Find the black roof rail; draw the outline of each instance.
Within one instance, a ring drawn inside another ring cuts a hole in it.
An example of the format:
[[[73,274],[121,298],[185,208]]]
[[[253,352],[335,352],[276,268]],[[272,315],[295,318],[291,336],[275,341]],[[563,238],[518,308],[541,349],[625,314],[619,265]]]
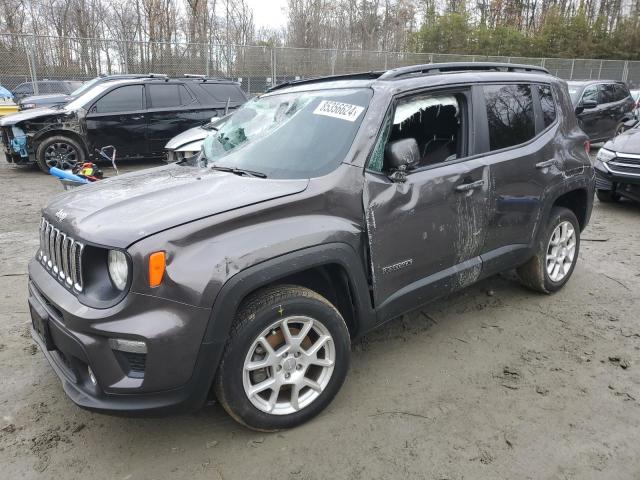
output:
[[[395,79],[407,76],[472,71],[496,71],[519,72],[536,72],[548,74],[549,72],[546,68],[530,65],[502,63],[486,62],[450,62],[446,63],[438,63],[418,65],[397,68],[384,72],[379,78],[379,80],[386,80]]]
[[[371,71],[367,72],[364,72],[323,76],[297,80],[285,81],[266,90],[269,92],[291,86],[309,83],[329,82],[339,80],[356,80],[360,79],[365,80],[370,80],[379,78],[385,72],[381,71]]]
[[[206,75],[196,74],[191,74],[185,73],[187,74],[183,74],[184,79],[185,78],[202,79],[204,80],[210,78]]]

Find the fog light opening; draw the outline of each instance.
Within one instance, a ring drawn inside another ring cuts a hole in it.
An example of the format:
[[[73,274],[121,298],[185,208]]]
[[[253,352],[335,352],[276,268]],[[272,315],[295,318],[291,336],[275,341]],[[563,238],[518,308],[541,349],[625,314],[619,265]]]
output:
[[[109,345],[112,350],[116,350],[124,352],[142,354],[147,354],[147,347],[144,341],[129,340],[125,339],[111,338],[109,340]]]
[[[97,386],[97,381],[95,376],[91,368],[91,367],[88,366],[87,368],[89,379],[94,386]]]

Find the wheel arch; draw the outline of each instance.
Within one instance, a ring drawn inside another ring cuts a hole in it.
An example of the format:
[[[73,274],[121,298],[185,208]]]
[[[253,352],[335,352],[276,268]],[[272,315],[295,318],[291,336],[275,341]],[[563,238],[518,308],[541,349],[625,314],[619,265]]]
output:
[[[204,337],[205,344],[225,338],[234,321],[236,313],[243,300],[256,291],[265,287],[280,284],[296,284],[311,289],[324,296],[341,312],[353,338],[371,328],[375,321],[375,314],[371,302],[367,280],[362,263],[352,247],[343,243],[332,243],[303,249],[259,263],[240,272],[229,279],[216,296]]]
[[[85,158],[90,158],[91,156],[88,150],[88,146],[83,136],[77,132],[72,130],[56,128],[57,129],[50,129],[40,132],[34,136],[32,140],[34,147],[34,152],[36,152],[40,144],[47,139],[54,136],[61,136],[68,137],[79,143],[79,145],[84,149]]]
[[[583,231],[587,224],[589,219],[589,198],[587,188],[577,188],[566,192],[558,196],[553,203],[552,207],[563,207],[572,211],[576,217],[580,226],[580,230]]]

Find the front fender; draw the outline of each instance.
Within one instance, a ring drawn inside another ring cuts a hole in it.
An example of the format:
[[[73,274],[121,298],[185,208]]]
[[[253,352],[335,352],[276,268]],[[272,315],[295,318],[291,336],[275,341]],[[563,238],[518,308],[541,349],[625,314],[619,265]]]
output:
[[[347,274],[351,286],[357,314],[360,331],[366,331],[375,324],[375,315],[371,305],[366,274],[358,255],[351,246],[343,243],[329,243],[296,251],[266,261],[242,271],[231,278],[222,288],[216,297],[204,338],[205,343],[216,342],[226,338],[235,317],[236,312],[242,301],[246,296],[257,289],[275,282],[292,274],[323,265],[336,264],[341,266]]]

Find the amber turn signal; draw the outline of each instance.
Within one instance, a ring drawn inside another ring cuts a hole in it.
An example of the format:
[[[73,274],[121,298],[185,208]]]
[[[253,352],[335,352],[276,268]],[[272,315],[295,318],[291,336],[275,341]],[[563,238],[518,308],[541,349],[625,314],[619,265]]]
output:
[[[162,281],[164,275],[166,263],[166,256],[164,251],[152,253],[149,257],[149,284],[151,288],[159,286]]]

